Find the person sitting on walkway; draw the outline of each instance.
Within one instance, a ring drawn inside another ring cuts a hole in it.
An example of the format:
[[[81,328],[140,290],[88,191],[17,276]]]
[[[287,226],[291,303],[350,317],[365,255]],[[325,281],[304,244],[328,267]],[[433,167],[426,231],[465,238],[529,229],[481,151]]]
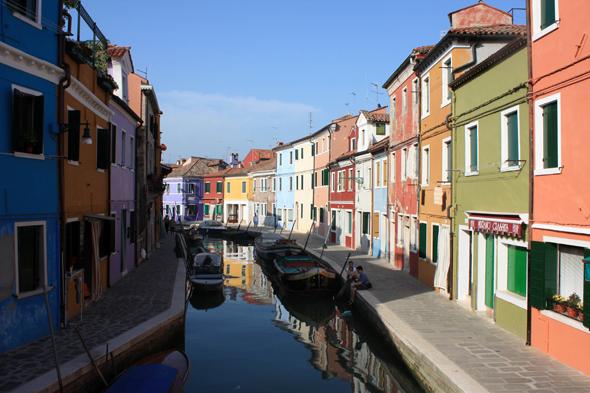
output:
[[[358,266],[356,269],[359,274],[358,281],[352,284],[351,285],[351,299],[348,305],[352,305],[354,302],[357,289],[358,290],[364,290],[372,288],[372,285],[369,280],[367,276],[364,272],[362,266]]]
[[[349,265],[346,269],[347,279],[351,280],[355,280],[357,275],[357,270],[354,266],[352,261],[349,261]]]

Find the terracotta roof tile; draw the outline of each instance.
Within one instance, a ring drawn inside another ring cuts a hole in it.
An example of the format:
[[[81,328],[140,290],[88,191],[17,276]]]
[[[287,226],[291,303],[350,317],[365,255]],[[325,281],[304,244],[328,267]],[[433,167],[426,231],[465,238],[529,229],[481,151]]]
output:
[[[127,52],[132,48],[128,46],[126,47],[119,47],[112,45],[107,50],[108,53],[111,57],[120,58],[124,57]]]
[[[428,46],[424,46],[418,47],[413,49],[412,54],[416,54],[419,55],[428,53],[431,49],[433,49],[435,45],[426,45]]]
[[[511,24],[509,25],[503,24],[505,25],[499,24],[501,25],[478,26],[457,28],[448,30],[447,34],[470,35],[526,35],[526,25],[515,25]]]
[[[360,110],[360,113],[362,113],[368,121],[377,122],[381,122],[388,123],[389,121],[389,115],[387,114],[376,113],[370,112],[364,110]]]
[[[214,159],[202,158],[198,157],[193,163],[184,165],[183,166],[172,171],[168,178],[200,177],[217,171],[217,165],[218,165],[224,162],[219,159]]]

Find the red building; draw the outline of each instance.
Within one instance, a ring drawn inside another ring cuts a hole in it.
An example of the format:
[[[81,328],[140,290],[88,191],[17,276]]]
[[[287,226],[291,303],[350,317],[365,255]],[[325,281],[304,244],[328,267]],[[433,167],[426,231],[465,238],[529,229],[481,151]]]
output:
[[[204,209],[203,220],[214,220],[223,221],[223,199],[224,195],[223,184],[225,174],[231,170],[231,168],[227,168],[227,169],[203,176],[204,182],[204,190],[203,199]]]
[[[390,228],[389,249],[396,267],[407,270],[415,277],[418,277],[418,249],[417,245],[418,213],[417,193],[418,185],[417,157],[419,126],[419,79],[415,74],[413,68],[434,46],[425,46],[413,49],[411,53],[385,83],[382,87],[387,90],[390,97],[390,144],[389,206]]]
[[[246,167],[254,165],[262,161],[268,160],[276,157],[276,152],[272,150],[256,149],[252,149],[248,154],[243,161],[243,166]]]

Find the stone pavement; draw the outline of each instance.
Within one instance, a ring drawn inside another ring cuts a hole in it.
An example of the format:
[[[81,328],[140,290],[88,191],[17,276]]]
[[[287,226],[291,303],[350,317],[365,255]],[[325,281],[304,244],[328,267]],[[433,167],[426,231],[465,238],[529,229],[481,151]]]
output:
[[[103,293],[99,299],[83,310],[82,323],[79,329],[88,347],[96,358],[96,352],[105,355],[107,343],[110,351],[114,350],[117,345],[123,345],[151,329],[155,328],[166,319],[179,312],[184,314],[184,292],[186,283],[184,266],[173,253],[175,244],[174,237],[170,235],[161,242],[161,249],[155,249],[148,260],[130,272]],[[0,354],[0,392],[36,392],[57,380],[54,357],[50,335],[29,344]],[[56,342],[61,369],[62,379],[90,361],[73,325],[79,321],[79,317],[71,320],[67,328],[55,332]]]
[[[371,257],[344,247],[329,243],[322,258],[340,270],[349,252],[355,266],[362,265],[373,285],[372,290],[356,292],[363,304],[372,309],[390,331],[390,335],[406,359],[411,359],[410,368],[416,369],[437,386],[434,390],[474,392],[590,392],[590,377],[566,365],[535,348],[528,346],[520,339],[471,310],[452,301],[382,259]],[[322,251],[323,238],[311,235],[306,249],[319,255]],[[307,234],[294,231],[292,236],[303,246],[306,242]],[[282,234],[286,237],[290,234],[285,230]],[[261,231],[273,231],[265,228]]]

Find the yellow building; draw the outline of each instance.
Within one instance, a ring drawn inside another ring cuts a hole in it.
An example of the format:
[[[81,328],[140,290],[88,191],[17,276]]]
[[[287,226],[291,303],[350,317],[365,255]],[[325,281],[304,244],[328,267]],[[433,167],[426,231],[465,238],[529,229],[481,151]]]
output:
[[[228,223],[232,224],[243,224],[247,225],[252,214],[253,204],[253,179],[247,175],[255,166],[245,168],[232,168],[224,177],[224,211],[227,215],[225,218]]]

